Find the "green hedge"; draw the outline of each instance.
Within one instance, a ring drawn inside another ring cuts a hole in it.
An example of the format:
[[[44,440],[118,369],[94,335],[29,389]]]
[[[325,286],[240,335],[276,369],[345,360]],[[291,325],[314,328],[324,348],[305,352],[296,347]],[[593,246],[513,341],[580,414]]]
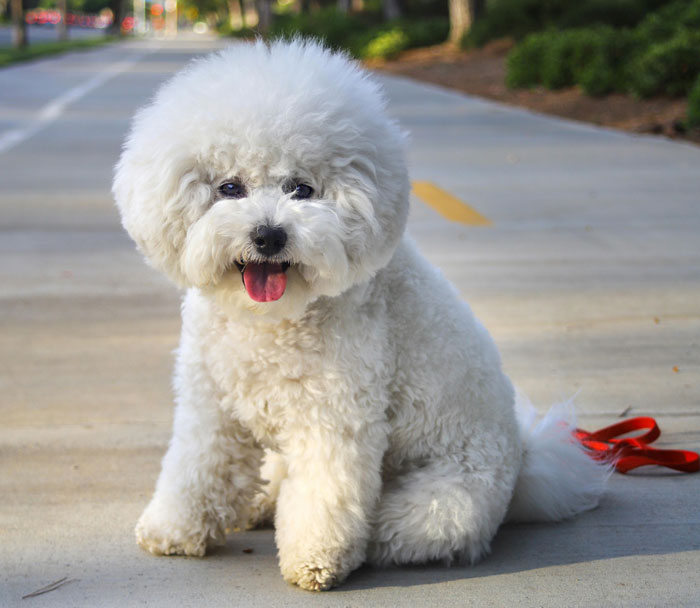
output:
[[[684,96],[688,94],[700,72],[700,31],[681,30],[668,40],[652,44],[643,51],[633,63],[629,85],[629,91],[641,98],[661,94],[676,96]]]
[[[511,88],[528,88],[540,84],[542,80],[541,74],[544,55],[550,43],[552,32],[548,31],[529,35],[523,42],[515,47],[509,54],[506,61],[506,85]]]
[[[617,84],[626,80],[625,59],[634,49],[634,38],[627,32],[621,32],[609,27],[584,28],[559,32],[552,30],[530,35],[510,53],[507,59],[506,83],[510,88],[529,87],[543,85],[551,89],[557,89],[578,84],[590,95],[603,95],[615,89]]]
[[[407,49],[438,44],[446,40],[449,32],[449,20],[445,17],[437,17],[417,20],[403,19],[383,24],[378,13],[365,13],[353,15],[345,15],[330,7],[302,15],[279,15],[274,22],[270,33],[272,37],[291,37],[298,34],[315,37],[323,40],[333,48],[344,49],[357,58],[379,58],[390,59]]]
[[[375,28],[380,22],[380,15],[375,13],[347,14],[340,13],[333,7],[327,7],[304,14],[295,14],[291,13],[276,15],[269,33],[270,37],[283,37],[287,38],[298,35],[323,39],[330,48],[351,50],[354,54],[357,50],[357,40],[361,40],[366,34],[367,30]]]
[[[507,61],[506,84],[511,87],[529,87],[540,85],[553,89],[578,85],[588,94],[601,95],[616,91],[631,93],[639,97],[662,94],[676,96],[687,95],[700,72],[700,0],[677,0],[645,18],[636,28],[618,29],[606,26],[560,30],[551,29],[529,35],[510,52]]]
[[[484,16],[474,24],[462,42],[463,47],[482,46],[491,40],[506,37],[522,40],[529,34],[548,29],[581,28],[602,25],[606,25],[618,28],[635,26],[648,14],[668,4],[672,0],[579,0],[575,2],[571,0],[494,0],[488,2]]]
[[[395,57],[408,48],[410,40],[405,31],[399,27],[395,27],[379,34],[368,42],[363,48],[361,53],[364,58],[379,58],[390,59]]]

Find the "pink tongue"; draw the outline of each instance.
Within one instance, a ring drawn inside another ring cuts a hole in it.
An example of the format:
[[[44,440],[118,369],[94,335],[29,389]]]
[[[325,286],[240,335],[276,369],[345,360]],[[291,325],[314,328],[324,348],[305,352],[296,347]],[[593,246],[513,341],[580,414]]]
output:
[[[251,299],[257,302],[264,302],[275,301],[282,297],[286,287],[287,277],[280,263],[251,263],[246,264],[243,274],[243,279],[246,290]]]

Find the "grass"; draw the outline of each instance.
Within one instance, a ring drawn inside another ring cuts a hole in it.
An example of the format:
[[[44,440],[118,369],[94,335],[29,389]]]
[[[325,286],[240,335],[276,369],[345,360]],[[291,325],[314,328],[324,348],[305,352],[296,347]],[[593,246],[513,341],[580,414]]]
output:
[[[31,60],[50,55],[57,54],[69,51],[80,50],[92,48],[117,40],[117,36],[104,36],[100,37],[77,40],[31,43],[23,49],[19,50],[8,47],[0,47],[0,68],[18,62]]]

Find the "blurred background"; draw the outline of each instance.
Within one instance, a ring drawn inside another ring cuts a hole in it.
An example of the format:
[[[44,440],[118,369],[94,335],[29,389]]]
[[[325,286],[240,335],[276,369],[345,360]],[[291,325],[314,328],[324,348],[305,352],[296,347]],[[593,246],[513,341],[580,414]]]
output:
[[[593,430],[631,416],[656,416],[663,431],[658,447],[700,450],[700,148],[688,140],[700,141],[700,0],[0,0],[0,489],[0,607],[53,606],[123,608],[133,606],[310,606],[315,598],[287,586],[279,575],[273,530],[242,531],[206,559],[157,559],[136,547],[132,528],[150,497],[171,432],[173,410],[170,380],[179,331],[180,292],[145,264],[121,226],[110,192],[113,168],[134,112],[189,61],[248,37],[301,34],[318,36],[377,70],[392,114],[411,135],[408,158],[412,178],[422,186],[412,198],[409,230],[423,252],[452,281],[496,339],[507,374],[540,408],[576,393],[581,427]],[[647,606],[700,607],[696,581],[700,565],[700,476],[652,472],[613,477],[601,508],[559,525],[505,526],[496,538],[492,557],[473,567],[430,566],[356,572],[343,589],[323,597],[323,606]],[[487,224],[442,216],[449,201],[453,210],[469,207],[489,220]],[[552,114],[659,136],[640,136],[520,110],[523,106]]]
[[[0,65],[68,48],[91,46],[125,36],[171,37],[183,32],[241,38],[288,36],[298,33],[319,37],[378,68],[545,112],[609,126],[700,141],[700,0],[0,0]]]

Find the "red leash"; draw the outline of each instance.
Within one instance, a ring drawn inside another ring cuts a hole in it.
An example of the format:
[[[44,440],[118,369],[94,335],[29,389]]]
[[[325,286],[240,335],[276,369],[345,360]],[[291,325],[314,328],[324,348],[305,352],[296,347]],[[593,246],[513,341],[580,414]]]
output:
[[[700,456],[695,452],[684,450],[672,450],[652,448],[648,446],[660,436],[660,430],[655,420],[650,417],[636,417],[614,424],[594,432],[590,432],[580,429],[575,430],[575,436],[590,452],[593,459],[613,462],[618,472],[625,473],[640,466],[651,465],[658,465],[684,472],[695,472],[700,471]],[[619,436],[638,430],[646,430],[647,432],[633,437],[618,439]]]

